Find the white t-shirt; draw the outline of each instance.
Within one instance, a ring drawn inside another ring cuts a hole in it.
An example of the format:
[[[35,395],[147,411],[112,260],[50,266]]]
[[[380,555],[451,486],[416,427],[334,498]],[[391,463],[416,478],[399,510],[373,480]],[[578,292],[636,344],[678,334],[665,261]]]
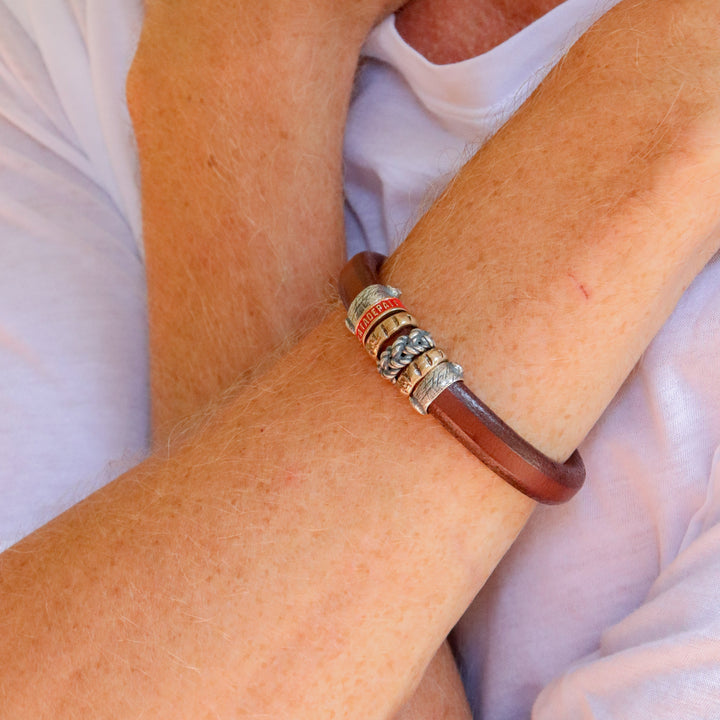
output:
[[[140,210],[131,127],[124,101],[124,81],[142,16],[139,2],[67,2],[63,0],[6,0],[0,7],[0,550],[90,493],[146,453],[149,424],[144,266],[140,251]]]
[[[559,508],[539,508],[454,635],[475,716],[493,720],[538,719],[628,718],[720,718],[720,528],[720,476],[715,453],[720,435],[719,308],[720,265],[716,259],[698,277],[582,448],[588,471],[586,487],[571,503]],[[148,390],[145,302],[136,160],[122,89],[142,18],[141,0],[0,0],[0,409],[0,547],[6,547],[136,461],[147,450]],[[490,53],[463,63],[439,67],[428,63],[399,38],[390,19],[373,32],[351,112],[346,143],[348,246],[353,251],[367,247],[386,251],[399,243],[423,207],[475,146],[492,134],[540,80],[562,52],[611,2],[569,0]]]

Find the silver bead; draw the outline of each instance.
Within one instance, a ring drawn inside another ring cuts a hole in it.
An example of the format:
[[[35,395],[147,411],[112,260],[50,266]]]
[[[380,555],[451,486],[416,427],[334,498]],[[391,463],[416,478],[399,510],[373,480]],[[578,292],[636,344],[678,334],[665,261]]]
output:
[[[351,333],[355,334],[358,323],[368,309],[380,302],[392,298],[397,298],[402,294],[399,289],[388,286],[376,284],[368,286],[358,293],[358,294],[349,305],[345,322],[346,326]]]
[[[400,373],[418,356],[434,347],[434,341],[428,332],[419,328],[414,328],[409,334],[399,338],[388,348],[383,351],[377,361],[378,370],[384,378],[394,382]]]
[[[448,360],[443,350],[437,347],[433,348],[415,358],[396,378],[397,386],[401,393],[407,395],[411,395],[416,386],[431,370],[442,362]]]
[[[432,369],[417,385],[410,398],[411,405],[421,414],[425,415],[431,403],[449,386],[463,379],[463,367],[449,361],[444,361]]]

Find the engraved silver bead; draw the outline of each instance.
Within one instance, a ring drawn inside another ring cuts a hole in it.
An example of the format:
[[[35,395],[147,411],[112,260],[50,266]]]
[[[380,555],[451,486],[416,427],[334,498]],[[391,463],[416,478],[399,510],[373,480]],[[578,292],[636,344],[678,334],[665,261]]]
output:
[[[397,386],[401,393],[407,395],[411,395],[416,386],[431,370],[442,362],[448,360],[442,348],[434,347],[416,358],[396,377]]]
[[[417,385],[410,398],[411,405],[421,414],[425,415],[431,403],[448,387],[463,378],[463,370],[461,366],[449,361],[444,361],[432,369]]]
[[[358,323],[363,316],[371,307],[384,300],[400,297],[401,291],[394,287],[376,284],[368,286],[358,293],[358,294],[349,305],[345,322],[346,326],[351,333],[355,334]]]

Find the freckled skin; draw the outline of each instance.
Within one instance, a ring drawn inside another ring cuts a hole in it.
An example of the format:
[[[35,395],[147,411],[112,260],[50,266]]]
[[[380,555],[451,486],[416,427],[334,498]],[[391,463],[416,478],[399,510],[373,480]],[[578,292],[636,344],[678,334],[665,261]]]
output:
[[[447,634],[521,528],[533,505],[473,458],[438,425],[425,421],[371,372],[337,309],[267,372],[225,398],[185,442],[148,460],[1,556],[0,698],[7,718],[265,717],[393,719]],[[464,169],[387,265],[386,280],[405,290],[419,316],[449,339],[441,344],[464,364],[469,386],[530,442],[558,459],[569,455],[598,417],[687,284],[716,250],[719,103],[718,0],[630,0],[608,15],[580,42],[532,99]],[[165,360],[167,400],[185,386],[187,402],[165,410],[182,412],[237,377],[250,337],[237,329],[238,278],[213,275],[234,263],[247,271],[248,249],[237,238],[259,239],[258,257],[268,264],[269,240],[281,275],[289,252],[306,253],[308,237],[323,244],[318,219],[307,214],[307,189],[332,187],[341,214],[340,184],[315,185],[315,154],[285,167],[275,132],[267,132],[268,103],[290,124],[309,119],[288,104],[285,83],[327,99],[325,84],[310,86],[305,62],[270,67],[279,87],[269,87],[256,69],[279,59],[277,42],[236,43],[233,29],[246,36],[264,17],[237,22],[238,11],[284,11],[264,24],[264,33],[294,17],[305,37],[308,63],[326,48],[330,64],[347,55],[349,29],[323,49],[305,27],[315,2],[210,2],[198,24],[194,2],[146,3],[164,13],[141,52],[148,53],[135,97],[143,174],[143,207],[149,256],[159,251],[149,283],[173,293],[151,309],[151,323],[183,332]],[[196,116],[197,102],[177,113],[152,106],[171,79],[202,89],[209,111]],[[239,62],[215,65],[223,80],[215,86],[193,60],[218,47],[240,54]],[[175,261],[188,253],[208,262],[207,282],[190,283]],[[419,689],[437,701],[457,677],[451,662]],[[300,466],[308,472],[302,484],[282,493],[271,486],[279,471]],[[208,171],[205,160],[211,145],[221,167],[237,154],[241,173]],[[468,717],[467,706],[445,716],[427,703],[411,720]],[[568,280],[568,267],[594,292],[587,303]],[[184,312],[204,303],[212,332]],[[484,273],[467,273],[482,242]],[[256,287],[277,300],[272,273]],[[674,145],[656,141],[676,128],[687,128]],[[318,26],[327,34],[327,11],[342,4],[326,0]],[[172,54],[179,36],[200,43]],[[211,375],[196,396],[198,367]],[[292,188],[301,192],[301,207],[292,201]],[[217,33],[208,44],[196,31]],[[248,327],[268,320],[246,316]],[[253,75],[228,76],[250,66]],[[700,115],[709,123],[698,135]]]

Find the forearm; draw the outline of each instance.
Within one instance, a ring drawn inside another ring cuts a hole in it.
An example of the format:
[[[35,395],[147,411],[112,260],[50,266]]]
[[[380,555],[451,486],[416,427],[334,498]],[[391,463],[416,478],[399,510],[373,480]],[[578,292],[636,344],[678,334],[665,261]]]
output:
[[[43,702],[69,696],[100,718],[178,712],[196,716],[213,709],[221,716],[266,713],[280,717],[387,717],[405,695],[518,527],[530,506],[446,437],[442,430],[422,421],[370,374],[357,372],[358,350],[335,316],[249,394],[239,398],[169,461],[154,460],[133,471],[3,557],[7,625],[4,692],[18,706],[5,705],[9,714],[43,716]],[[431,461],[417,473],[413,456]],[[401,445],[387,446],[388,426]],[[19,637],[33,640],[18,654]],[[50,662],[54,672],[32,676]],[[56,705],[55,717],[72,714]],[[457,471],[447,477],[447,463]]]
[[[415,691],[399,712],[392,716],[392,720],[472,720],[472,714],[459,672],[449,642],[445,641],[431,661]]]
[[[277,45],[268,42],[247,48],[247,21],[206,23],[204,38],[192,38],[193,53],[215,49],[233,37],[235,58],[228,59],[220,85],[199,59],[190,60],[178,46],[181,35],[164,19],[169,7],[151,7],[129,84],[144,170],[144,234],[150,296],[153,416],[157,443],[237,376],[248,378],[280,347],[289,348],[303,328],[323,315],[321,304],[339,271],[343,255],[340,164],[342,132],[359,40],[369,20],[354,22],[355,46],[339,26],[341,7],[335,7],[337,29],[313,19],[308,3],[300,26],[306,35],[274,33],[295,44],[293,61],[277,54]],[[431,703],[422,694],[422,706],[436,718],[440,710],[466,703],[448,648],[428,670],[429,687],[444,689]],[[259,94],[247,86],[259,66],[266,86]],[[157,162],[157,153],[171,154],[175,168]],[[267,164],[268,151],[283,162]],[[243,162],[238,163],[237,148],[242,148]],[[172,92],[179,83],[187,93]],[[454,702],[445,685],[456,690]],[[191,10],[203,15],[197,2]],[[414,718],[419,702],[418,696],[412,710]],[[168,120],[158,124],[159,112]],[[268,116],[276,121],[267,128]],[[363,3],[372,12],[372,2]]]
[[[387,4],[386,0],[349,0],[345,2],[212,2],[193,0],[171,3],[148,1],[142,36],[128,80],[128,100],[138,143],[142,180],[143,227],[149,299],[153,425],[156,439],[161,441],[176,421],[208,403],[246,370],[266,366],[277,350],[321,318],[344,257],[342,205],[341,147],[346,113],[362,40]]]
[[[500,134],[469,162],[451,187],[418,224],[393,259],[387,279],[403,288],[406,301],[436,334],[440,345],[468,348],[458,361],[471,359],[468,384],[521,434],[563,457],[583,438],[687,285],[716,249],[718,210],[718,40],[707,19],[717,17],[718,7],[711,2],[623,3],[598,23],[577,45]],[[448,272],[426,272],[421,258]],[[552,439],[552,446],[535,434],[538,426]]]
[[[93,706],[96,717],[172,711],[289,715],[296,717],[388,717],[412,686],[422,668],[523,523],[531,505],[471,457],[430,420],[417,416],[373,373],[336,313],[250,390],[245,390],[169,460],[151,460],[2,557],[6,626],[5,696],[38,718],[52,698],[70,695],[79,708]],[[463,172],[452,190],[417,228],[388,273],[404,289],[408,305],[466,371],[471,387],[531,440],[557,458],[568,454],[590,426],[693,272],[713,249],[706,239],[718,217],[707,181],[716,175],[715,141],[706,138],[703,157],[691,157],[697,130],[654,153],[637,154],[638,116],[596,113],[593,148],[611,129],[615,139],[598,181],[565,183],[569,169],[582,167],[573,138],[587,135],[578,124],[588,100],[578,82],[586,62],[605,69],[623,61],[636,68],[634,33],[626,31],[626,55],[591,45],[579,48],[528,109]],[[671,84],[661,92],[648,80],[667,70],[658,55],[656,68],[644,65],[635,80],[647,106],[646,122],[665,117],[679,90]],[[549,135],[547,122],[566,94],[576,99],[561,107],[567,131],[551,153],[518,151],[518,132],[525,147],[540,146]],[[664,176],[663,189],[632,199],[638,178]],[[522,207],[539,217],[515,229],[505,218]],[[605,32],[620,40],[627,22],[615,14],[605,21]],[[609,84],[595,88],[600,111],[617,100]],[[642,174],[626,173],[628,156],[644,162]],[[531,201],[523,200],[528,179],[542,180]],[[55,672],[37,676],[34,669],[52,661]],[[451,240],[473,230],[469,248]],[[696,102],[681,126],[700,116]],[[438,254],[436,232],[450,239]],[[679,191],[692,185],[698,193],[688,200]],[[569,226],[587,216],[591,230]],[[487,268],[481,279],[473,265],[480,261]],[[714,111],[714,98],[705,98],[705,111]],[[53,717],[72,714],[54,705]],[[483,228],[480,259],[477,227]]]

